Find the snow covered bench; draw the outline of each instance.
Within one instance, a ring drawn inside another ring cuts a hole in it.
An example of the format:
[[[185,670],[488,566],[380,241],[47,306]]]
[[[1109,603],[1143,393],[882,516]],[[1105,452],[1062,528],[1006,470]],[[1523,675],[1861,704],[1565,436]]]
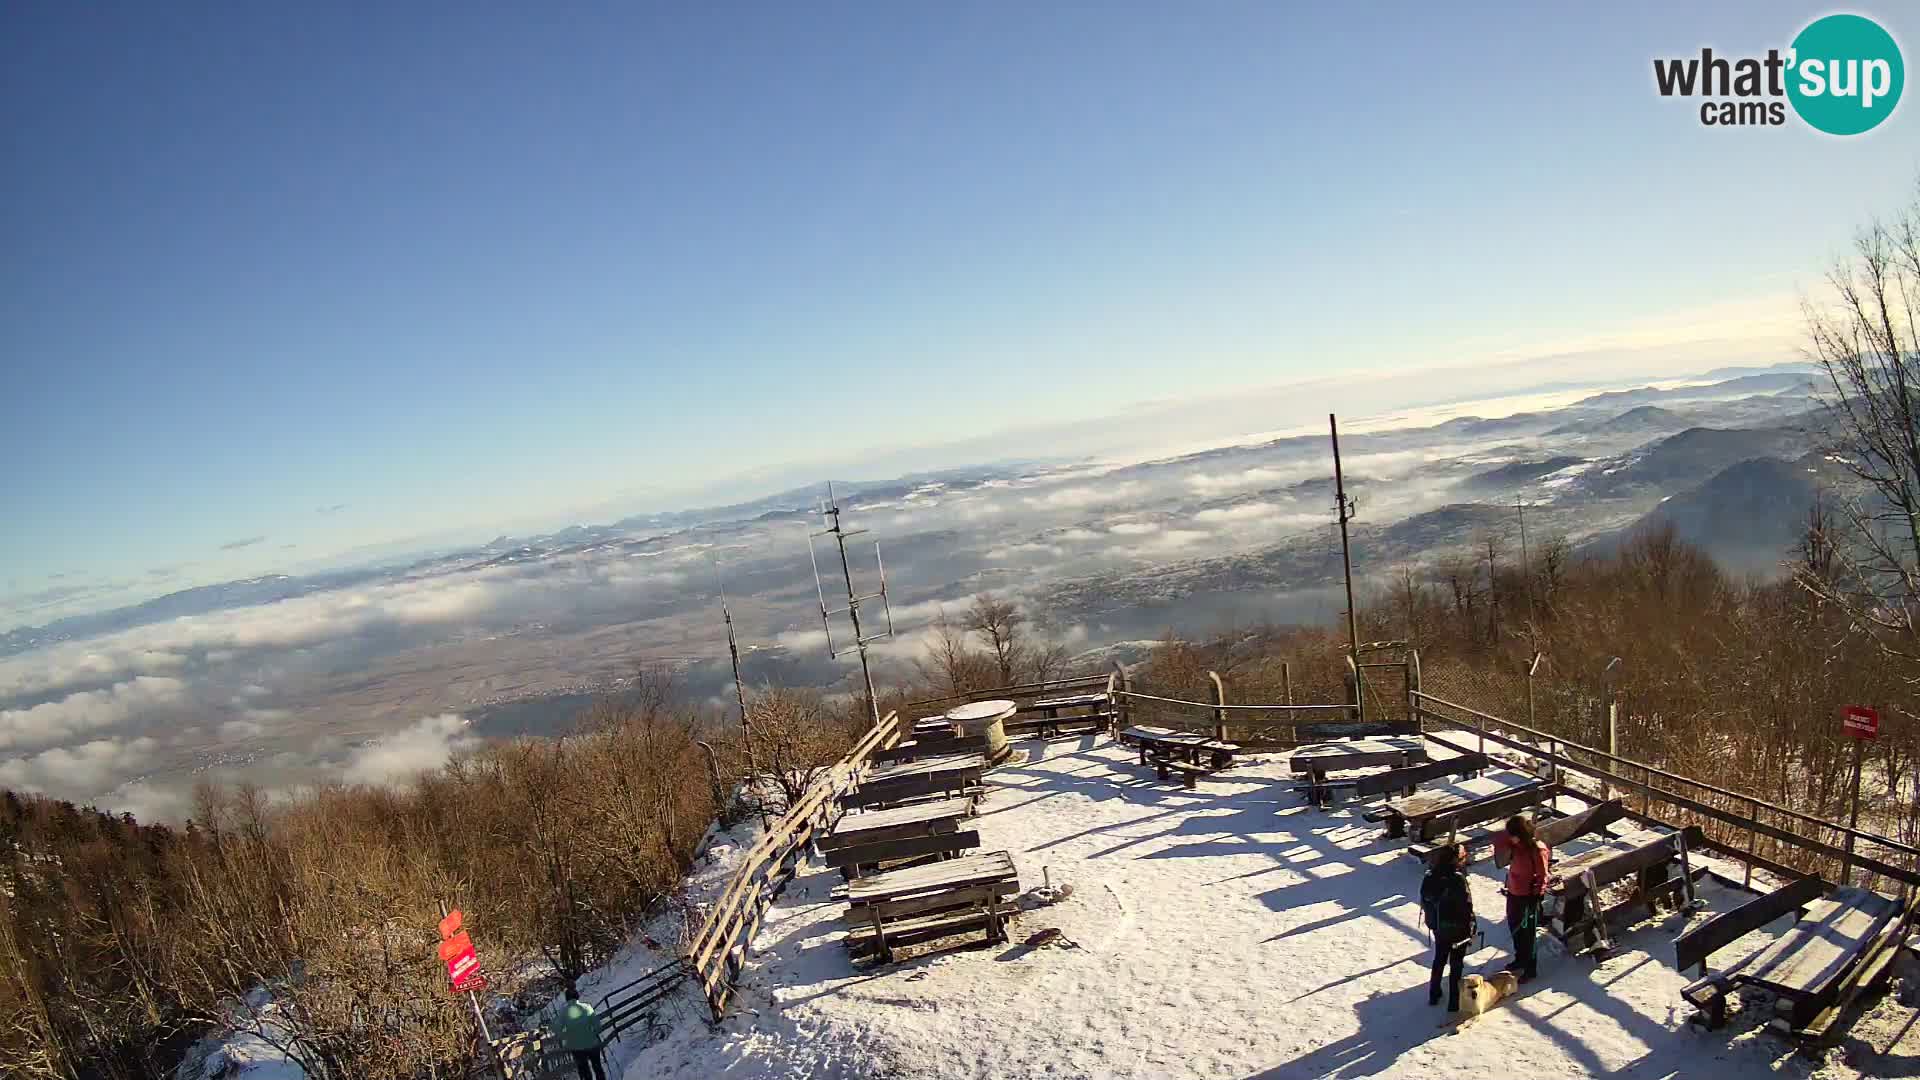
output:
[[[848,932],[846,945],[856,953],[876,952],[883,962],[891,962],[894,947],[986,927],[991,941],[1004,940],[1003,917],[1007,902],[1020,891],[1017,873],[1010,852],[995,851],[919,866],[887,871],[851,881],[846,888]]]

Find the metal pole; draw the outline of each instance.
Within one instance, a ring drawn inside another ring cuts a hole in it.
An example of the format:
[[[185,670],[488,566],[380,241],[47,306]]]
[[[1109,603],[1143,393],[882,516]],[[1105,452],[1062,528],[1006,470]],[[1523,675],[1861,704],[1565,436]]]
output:
[[[499,1056],[498,1049],[495,1045],[485,1020],[483,1011],[479,1005],[475,991],[469,989],[467,993],[481,1034],[496,1067],[503,1078],[507,1076],[506,1066]],[[447,903],[443,897],[438,901],[443,921],[451,911]]]
[[[1522,555],[1523,582],[1526,596],[1528,617],[1529,643],[1533,643],[1536,620],[1530,559],[1524,515],[1524,500],[1516,500]]]
[[[1743,887],[1751,887],[1753,867],[1753,861],[1757,848],[1757,822],[1759,811],[1758,803],[1750,797],[1749,802],[1749,822],[1747,852],[1747,857],[1743,879]]]
[[[1356,721],[1365,722],[1364,695],[1359,666],[1359,646],[1357,630],[1357,616],[1354,600],[1348,523],[1352,515],[1352,506],[1345,493],[1337,429],[1337,420],[1334,414],[1329,413],[1331,443],[1336,476],[1336,493],[1341,539],[1351,657],[1355,667]]]
[[[1608,755],[1612,758],[1618,758],[1618,705],[1613,683],[1613,673],[1622,660],[1616,655],[1608,663],[1603,670],[1605,701],[1605,729]],[[1611,783],[1603,783],[1602,799],[1611,799]],[[1607,773],[1612,774],[1617,767],[1617,763],[1611,759],[1607,764]]]
[[[1844,845],[1846,856],[1844,862],[1841,883],[1843,887],[1851,884],[1851,877],[1853,866],[1853,856],[1860,805],[1860,796],[1863,762],[1864,739],[1855,737],[1854,742],[1851,785],[1851,807],[1847,834]]]
[[[852,582],[850,564],[845,545],[845,537],[841,529],[839,508],[835,504],[830,511],[833,519],[832,531],[836,539],[848,592],[849,604],[848,612],[862,670],[864,684],[874,726],[878,728],[881,719],[869,664],[867,646],[863,638],[858,611],[858,599]]]
[[[1226,742],[1226,711],[1223,707],[1226,703],[1224,684],[1221,678],[1217,673],[1210,670],[1208,674],[1210,679],[1215,707],[1214,713],[1215,725],[1214,737],[1218,742]]]

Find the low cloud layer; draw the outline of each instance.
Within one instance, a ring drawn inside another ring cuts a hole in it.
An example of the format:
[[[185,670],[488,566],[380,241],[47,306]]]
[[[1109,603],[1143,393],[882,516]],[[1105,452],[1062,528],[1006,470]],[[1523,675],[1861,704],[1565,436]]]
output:
[[[422,719],[392,735],[357,749],[342,766],[341,775],[347,782],[381,785],[402,781],[442,765],[453,755],[477,746],[480,740],[470,733],[466,721],[461,716],[449,713]]]

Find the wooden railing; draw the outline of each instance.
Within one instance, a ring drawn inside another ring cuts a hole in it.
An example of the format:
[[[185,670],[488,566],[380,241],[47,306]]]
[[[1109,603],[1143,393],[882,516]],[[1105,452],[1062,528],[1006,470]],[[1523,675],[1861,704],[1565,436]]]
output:
[[[1761,835],[1812,858],[1830,861],[1848,871],[1855,867],[1910,885],[1920,885],[1920,849],[1895,839],[1849,827],[1579,743],[1415,690],[1409,693],[1410,703],[1430,739],[1437,735],[1435,728],[1472,735],[1479,747],[1489,743],[1543,760],[1552,772],[1571,771],[1601,782],[1606,788],[1641,796],[1644,813],[1651,815],[1651,804],[1661,803],[1697,818],[1717,822],[1747,836],[1746,850],[1716,841],[1707,845],[1739,859],[1791,877],[1806,871],[1758,857],[1754,840]],[[1838,837],[1840,844],[1829,843],[1823,836]],[[1456,749],[1473,749],[1448,742]]]
[[[716,1022],[723,1016],[751,942],[767,909],[794,877],[817,828],[827,821],[837,804],[837,797],[852,787],[873,752],[898,743],[901,724],[897,711],[868,731],[844,757],[816,781],[784,815],[770,825],[744,857],[707,918],[688,945],[687,963],[700,985]]]

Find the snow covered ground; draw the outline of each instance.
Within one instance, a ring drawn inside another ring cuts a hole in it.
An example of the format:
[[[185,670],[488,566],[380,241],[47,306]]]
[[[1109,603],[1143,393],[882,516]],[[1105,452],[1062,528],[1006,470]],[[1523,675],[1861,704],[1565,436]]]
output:
[[[656,1044],[613,1047],[610,1062],[630,1080],[664,1077],[1317,1077],[1805,1076],[1920,1075],[1920,1045],[1912,1011],[1884,998],[1836,1049],[1817,1059],[1758,1027],[1769,1011],[1755,1007],[1718,1033],[1692,1028],[1677,991],[1690,980],[1672,968],[1671,939],[1686,923],[1678,914],[1640,923],[1620,937],[1621,953],[1601,964],[1565,956],[1543,935],[1542,980],[1477,1023],[1457,1030],[1425,1003],[1428,944],[1416,903],[1421,867],[1353,809],[1324,813],[1300,805],[1282,757],[1263,758],[1203,781],[1196,792],[1160,783],[1126,751],[1092,736],[1060,743],[1019,742],[1014,760],[989,775],[993,790],[977,823],[986,848],[1013,851],[1025,888],[1040,885],[1043,866],[1075,891],[1064,903],[1023,913],[1011,923],[1012,945],[984,946],[958,937],[884,969],[855,969],[839,942],[844,904],[829,899],[839,874],[818,867],[805,871],[767,916],[731,1015],[715,1029],[690,991]],[[1472,883],[1487,942],[1470,956],[1471,970],[1497,969],[1508,956],[1496,870],[1482,860]],[[1052,926],[1076,946],[1025,947],[1025,937]],[[1718,910],[1744,894],[1708,884],[1701,896]],[[725,874],[724,861],[700,871],[695,889],[706,892]],[[1715,958],[1722,965],[1766,943],[1762,933]]]

